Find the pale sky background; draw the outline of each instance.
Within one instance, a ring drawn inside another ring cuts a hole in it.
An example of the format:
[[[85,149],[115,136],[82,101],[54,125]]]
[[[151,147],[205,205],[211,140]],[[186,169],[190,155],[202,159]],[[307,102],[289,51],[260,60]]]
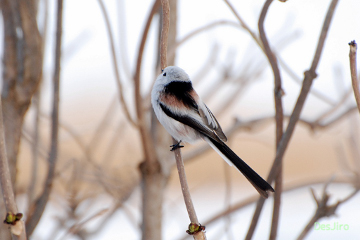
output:
[[[109,43],[103,17],[97,1],[93,0],[64,1],[63,49],[64,57],[62,64],[61,81],[61,119],[72,126],[80,135],[92,130],[97,124],[117,91],[111,59]],[[265,21],[265,29],[271,45],[295,33],[297,37],[292,39],[280,53],[281,58],[292,68],[300,79],[304,78],[302,73],[310,67],[323,21],[330,2],[323,0],[290,0],[285,3],[276,1],[271,5]],[[219,47],[219,56],[214,67],[204,77],[204,81],[195,87],[201,96],[219,75],[220,66],[228,63],[229,52],[235,52],[233,60],[236,71],[246,71],[244,64],[250,62],[250,69],[268,63],[246,31],[230,26],[219,26],[202,33],[178,48],[176,61],[177,65],[186,70],[190,77],[195,77],[210,55],[210,51],[215,44]],[[349,51],[348,43],[352,40],[360,41],[360,2],[356,0],[342,0],[337,6],[319,65],[317,69],[318,77],[314,82],[313,88],[319,91],[334,102],[338,101],[346,89],[351,86],[348,55]],[[333,149],[337,138],[344,139],[352,127],[347,123],[325,133],[311,134],[306,130],[299,130],[300,136],[292,140],[290,144],[301,147],[290,148],[286,155],[285,181],[298,179],[307,174],[328,174],[336,170],[338,165]],[[129,83],[129,79],[123,66],[128,66],[133,75],[140,36],[153,1],[145,0],[121,1],[103,0],[110,15],[118,53],[124,50],[120,45],[126,44],[125,63],[120,62],[122,80],[127,90],[127,101],[131,104],[133,91]],[[227,126],[234,116],[245,120],[273,114],[273,77],[269,65],[266,70],[236,103],[233,111],[217,118]],[[193,30],[217,20],[228,20],[238,22],[222,0],[179,0],[178,13],[178,40]],[[279,235],[279,239],[294,239],[300,232],[312,214],[315,206],[308,188],[284,195]],[[250,165],[260,170],[261,175],[266,176],[274,155],[273,146],[273,126],[268,126],[265,130],[251,134],[243,134],[232,141],[232,145],[242,152],[244,158],[253,161]],[[182,234],[188,221],[180,193],[176,175],[171,178],[165,206],[164,227],[164,239],[174,239]],[[359,196],[339,209],[339,218],[323,219],[324,224],[337,222],[351,225],[349,231],[312,231],[306,239],[338,239],[342,237],[353,239],[360,234],[360,222],[353,216],[359,216]],[[194,203],[199,212],[199,218],[205,220],[224,206],[224,191],[220,182],[215,190],[207,189],[194,191]],[[157,30],[157,25],[153,24],[150,30],[144,56],[142,73],[143,93],[148,91],[155,75],[154,71]],[[124,215],[120,210],[113,225],[109,226],[94,239],[139,239],[138,231],[132,226],[119,228],[127,225]],[[257,32],[257,22],[264,0],[231,0],[234,7],[253,31]],[[291,112],[301,87],[282,70],[283,88],[286,94],[283,98],[285,113]],[[301,116],[311,121],[330,108],[330,105],[310,95]],[[48,110],[50,106],[50,93],[53,59],[53,44],[47,47],[45,67],[47,69],[43,107]],[[233,216],[235,223],[242,228],[232,230],[234,236],[242,236],[246,233],[253,210],[253,206]],[[240,191],[253,191],[241,176],[232,168],[233,186],[232,203],[244,198]],[[272,199],[267,204],[259,227],[254,239],[263,239],[268,237]],[[333,202],[347,195],[351,190],[350,186],[338,185],[331,188],[335,193]],[[127,203],[139,221],[139,192],[136,192]],[[217,174],[216,169],[197,177],[191,176],[190,168],[189,181],[205,182],[213,174]],[[53,41],[54,31],[54,9],[50,15],[51,28],[49,32],[49,41]],[[208,239],[219,239],[219,230],[208,228]],[[218,98],[214,97],[206,104],[216,112]],[[47,215],[50,219],[57,214],[56,207],[50,205]],[[231,91],[231,84],[218,92],[218,96],[226,96],[226,90]],[[352,106],[355,104],[352,94],[345,106]],[[125,21],[124,29],[119,29],[118,20]],[[334,74],[334,69],[341,69],[341,78]],[[65,134],[61,134],[62,140],[66,141],[70,138]],[[238,180],[244,184],[239,187],[235,184]],[[358,125],[359,119],[356,115],[354,122]],[[174,207],[174,201],[181,207]],[[317,190],[321,191],[321,186],[316,186]],[[101,200],[106,203],[106,196]],[[44,236],[38,239],[49,239]],[[263,162],[255,161],[261,158]]]

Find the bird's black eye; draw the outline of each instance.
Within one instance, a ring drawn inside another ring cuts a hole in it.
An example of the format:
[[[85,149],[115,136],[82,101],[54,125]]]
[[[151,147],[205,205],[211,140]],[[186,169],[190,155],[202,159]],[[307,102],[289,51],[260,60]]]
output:
[[[166,76],[166,72],[165,73],[164,71],[163,76]]]

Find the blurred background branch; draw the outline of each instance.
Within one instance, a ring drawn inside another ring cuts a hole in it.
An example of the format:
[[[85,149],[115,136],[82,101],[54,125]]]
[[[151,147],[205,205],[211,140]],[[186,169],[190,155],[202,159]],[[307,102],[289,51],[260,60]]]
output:
[[[341,207],[336,209],[337,217],[352,226],[348,238],[359,235],[356,225],[349,216],[346,209],[356,210],[359,185],[359,114],[355,99],[351,97],[352,88],[347,45],[360,28],[344,28],[345,21],[357,25],[358,10],[352,6],[356,0],[345,1],[336,11],[338,16],[328,29],[337,2],[333,0],[328,11],[322,1],[281,3],[277,1],[250,2],[232,1],[209,2],[204,0],[192,2],[169,0],[170,10],[167,61],[161,60],[161,32],[164,16],[160,1],[69,1],[64,6],[62,64],[56,71],[62,75],[58,124],[53,124],[51,100],[56,63],[54,49],[56,39],[56,1],[38,0],[1,0],[3,41],[1,51],[3,59],[1,92],[6,149],[11,177],[4,177],[13,185],[18,212],[24,213],[24,220],[32,225],[27,232],[31,239],[101,239],[113,236],[123,239],[188,239],[194,236],[184,236],[188,219],[175,166],[174,155],[169,150],[172,140],[155,118],[150,102],[150,90],[161,69],[168,65],[178,65],[188,72],[201,97],[213,111],[225,131],[232,148],[263,176],[271,167],[272,156],[277,156],[268,178],[273,181],[278,163],[282,168],[283,193],[277,188],[275,206],[265,205],[266,210],[254,210],[262,216],[254,216],[248,238],[297,238],[307,225],[306,234],[315,238],[327,238],[326,232],[311,231],[312,219],[317,210],[311,207],[314,200],[325,208],[335,206],[337,202],[322,202],[326,195],[339,200]],[[223,164],[219,157],[204,144],[200,143],[181,149],[189,188],[197,213],[196,222],[206,225],[206,236],[216,239],[244,239],[257,198],[237,171]],[[335,173],[336,177],[320,197],[312,197],[307,190],[311,187],[315,191]],[[53,147],[50,131],[58,131],[56,166],[48,159]],[[7,225],[1,224],[0,229],[0,240],[13,239]],[[274,209],[272,229],[267,233],[263,219],[271,219],[269,208]],[[286,230],[295,214],[299,224],[291,233]],[[357,63],[350,59],[353,79],[357,80]],[[306,211],[292,213],[294,201]],[[304,77],[300,77],[311,58],[313,62]],[[6,217],[5,206],[1,198],[0,215]],[[314,37],[318,32],[326,14],[318,43]],[[281,139],[281,117],[287,128]],[[281,108],[272,102],[274,97],[283,104]],[[36,200],[43,198],[42,204],[35,205]],[[262,11],[264,3],[271,7]],[[42,209],[42,214],[31,214]],[[334,220],[321,218],[322,222]]]

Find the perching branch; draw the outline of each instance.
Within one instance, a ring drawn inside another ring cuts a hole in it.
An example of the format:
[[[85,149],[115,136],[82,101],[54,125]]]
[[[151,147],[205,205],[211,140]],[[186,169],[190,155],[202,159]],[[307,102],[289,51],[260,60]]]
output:
[[[282,160],[297,123],[300,117],[301,112],[310,89],[314,79],[317,77],[316,71],[321,55],[324,45],[325,41],[328,31],[338,0],[332,0],[327,12],[318,42],[318,43],[310,69],[304,73],[304,78],[302,88],[290,118],[290,120],[286,130],[282,137],[276,152],[276,156],[272,167],[267,180],[268,182],[272,182],[274,179],[279,167],[281,166]],[[264,199],[260,198],[257,204],[249,230],[246,239],[251,239],[255,230],[262,208],[264,203]]]
[[[203,230],[200,226],[192,201],[189,188],[187,182],[186,175],[180,149],[179,148],[174,151],[178,172],[182,191],[185,203],[188,213],[191,222],[189,226],[188,233],[192,235],[196,240],[207,239]],[[161,0],[162,8],[162,25],[160,47],[160,63],[161,69],[166,68],[167,64],[167,53],[168,35],[170,23],[170,8],[168,0]],[[174,144],[177,144],[177,140],[173,139]]]
[[[180,148],[179,148],[174,151],[174,152],[179,176],[181,188],[189,218],[191,222],[189,226],[190,229],[190,225],[200,225],[198,220],[194,206],[191,198],[190,191],[189,187],[188,187],[186,175],[184,165],[181,154]],[[206,239],[205,233],[203,231],[199,231],[193,235],[196,240]],[[178,143],[174,138],[172,143],[176,144]]]
[[[355,97],[359,112],[360,112],[360,90],[359,88],[360,84],[359,80],[357,76],[357,63],[356,59],[357,47],[355,40],[354,40],[349,43],[350,49],[349,57],[350,59],[350,69],[351,73],[352,85]]]

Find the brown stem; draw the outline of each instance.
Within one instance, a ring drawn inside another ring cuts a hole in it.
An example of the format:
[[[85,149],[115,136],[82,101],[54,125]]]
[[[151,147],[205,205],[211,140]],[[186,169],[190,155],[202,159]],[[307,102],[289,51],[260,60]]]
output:
[[[260,38],[264,47],[264,51],[272,68],[274,76],[274,82],[275,90],[274,88],[275,109],[276,131],[276,148],[279,148],[279,143],[282,137],[283,133],[283,114],[282,99],[283,91],[281,85],[281,77],[276,57],[271,49],[265,33],[264,24],[265,18],[271,3],[274,1],[272,0],[267,0],[264,5],[260,15],[258,25]],[[282,183],[282,159],[280,159],[279,167],[276,173],[275,186],[274,203],[272,221],[270,235],[270,239],[276,239],[279,220],[280,206],[281,201]]]
[[[235,212],[256,202],[258,198],[257,194],[254,196],[250,197],[237,203],[236,203],[228,209],[224,210],[224,211],[219,213],[212,217],[207,221],[204,224],[209,225],[215,222],[223,217],[227,215]],[[321,184],[327,181],[328,180],[324,178],[321,178],[317,179],[304,179],[303,181],[299,182],[292,183],[288,185],[285,185],[284,188],[283,192],[287,192],[314,185],[317,184]],[[341,179],[334,181],[334,183],[349,183],[349,181],[344,179]]]
[[[306,236],[314,226],[315,222],[319,221],[321,218],[328,217],[335,215],[335,213],[340,204],[341,204],[347,201],[356,195],[359,191],[359,189],[355,189],[352,193],[345,198],[332,205],[329,205],[328,202],[330,196],[326,191],[326,189],[330,182],[329,182],[325,185],[321,199],[316,198],[314,191],[311,188],[311,192],[315,201],[317,205],[317,208],[314,214],[297,239],[297,240],[301,240],[305,238]]]
[[[1,95],[6,146],[7,155],[12,184],[15,185],[17,170],[17,161],[21,137],[21,130],[23,126],[24,117],[31,103],[32,96],[36,92],[40,82],[42,73],[42,40],[38,28],[36,17],[36,4],[34,0],[22,1],[24,0],[0,0],[0,3],[3,22],[3,39],[2,84]],[[9,232],[5,224],[0,224],[0,239],[9,239]],[[0,202],[0,215],[5,217],[5,208],[2,199]]]
[[[108,36],[110,43],[112,60],[118,91],[119,100],[122,107],[125,113],[125,115],[128,121],[135,127],[137,127],[137,125],[133,119],[132,118],[128,109],[126,102],[124,98],[124,92],[120,77],[120,75],[118,67],[118,63],[117,59],[116,54],[114,39],[110,22],[109,17],[104,4],[102,0],[98,0],[99,4],[105,20],[107,32],[108,32]]]
[[[235,9],[228,0],[224,0],[224,2],[228,5],[230,9],[238,20],[243,28],[249,33],[254,40],[259,46],[262,50],[263,48],[263,47],[260,41],[256,35],[255,32],[252,31],[241,17],[236,11]]]
[[[27,222],[26,227],[29,235],[31,235],[38,223],[42,215],[49,198],[55,173],[55,167],[57,158],[58,146],[59,115],[59,93],[60,71],[61,50],[62,36],[62,26],[63,4],[63,0],[57,0],[57,17],[56,38],[55,61],[54,81],[53,92],[52,120],[51,133],[51,141],[50,152],[48,160],[48,174],[45,183],[43,192],[36,202],[34,210]]]
[[[254,203],[258,200],[258,195],[254,195],[238,202],[234,204],[229,208],[222,211],[213,216],[205,222],[203,223],[207,226],[215,223],[230,214],[232,214]],[[313,186],[311,185],[321,184],[327,181],[329,179],[327,178],[319,178],[315,179],[305,179],[298,182],[291,183],[287,185],[284,186],[284,188],[283,192],[288,192],[306,187]],[[334,180],[333,183],[342,183],[349,184],[349,180],[341,178],[341,179]],[[179,239],[185,240],[187,236],[185,236]],[[343,201],[347,199],[353,195],[354,193],[349,196],[343,200]]]
[[[141,94],[141,82],[140,80],[143,54],[148,33],[153,17],[158,11],[160,4],[160,0],[155,0],[150,13],[146,21],[146,24],[142,35],[137,57],[136,67],[134,77],[134,89],[135,105],[137,117],[137,122],[140,135],[144,161],[140,164],[140,168],[142,176],[141,184],[142,186],[142,237],[143,240],[161,239],[161,226],[162,222],[161,215],[163,190],[165,183],[160,163],[157,157],[153,139],[151,138],[149,125],[146,118],[144,106],[144,99]]]
[[[160,0],[155,0],[153,6],[146,22],[138,52],[137,59],[136,67],[134,77],[135,106],[136,110],[137,118],[137,125],[138,125],[143,149],[143,153],[145,160],[150,162],[148,163],[154,163],[153,165],[154,167],[157,161],[154,149],[147,126],[144,116],[143,99],[141,95],[141,85],[140,81],[142,60],[143,54],[148,33],[153,17],[157,11],[160,5]],[[151,164],[148,165],[151,166]]]
[[[303,82],[302,88],[295,106],[290,118],[290,120],[286,130],[282,137],[277,150],[275,159],[272,167],[267,179],[268,182],[273,182],[275,175],[278,170],[287,147],[294,131],[296,124],[300,118],[300,114],[305,102],[312,84],[317,75],[316,73],[316,69],[320,59],[324,44],[335,8],[339,0],[332,0],[326,15],[318,42],[313,61],[309,70],[305,72],[305,76]],[[254,232],[264,203],[264,199],[260,198],[257,203],[257,204],[249,230],[246,239],[251,239]]]
[[[181,152],[179,148],[174,151],[174,153],[179,176],[180,183],[187,211],[188,211],[188,215],[191,222],[192,223],[199,223],[194,206],[191,198],[190,191],[188,185],[185,171],[184,166],[181,155]],[[172,143],[176,144],[178,143],[174,138]]]
[[[162,28],[161,32],[160,49],[160,65],[161,69],[165,69],[167,66],[167,51],[168,41],[168,37],[170,22],[170,9],[169,0],[161,0],[162,10]]]
[[[7,213],[18,214],[18,209],[15,200],[15,198],[11,178],[8,162],[5,146],[5,138],[4,133],[3,118],[1,98],[0,99],[0,180],[3,198],[5,206]],[[12,239],[26,239],[26,236],[24,222],[21,220],[16,222],[16,225],[10,225],[13,235]],[[16,234],[13,232],[16,227],[22,228],[20,232]]]
[[[187,182],[186,175],[180,149],[179,148],[174,151],[180,181],[180,182],[185,204],[186,206],[191,223],[198,224],[199,226],[199,222],[192,201],[189,188]],[[160,63],[161,69],[165,69],[167,65],[167,55],[168,35],[170,23],[170,6],[168,0],[161,0],[162,8],[162,25],[160,45]],[[206,239],[205,232],[201,231],[193,235],[194,239]],[[172,143],[177,144],[177,142],[174,138]]]
[[[34,128],[33,133],[33,140],[31,144],[32,149],[32,161],[31,174],[31,178],[28,190],[28,197],[29,205],[31,205],[34,199],[36,182],[37,182],[38,172],[39,149],[40,139],[39,133],[40,129],[39,130],[40,108],[40,87],[37,92],[34,94],[33,99],[33,103],[35,110],[34,124],[33,127]]]
[[[186,172],[185,174],[184,164],[181,156],[181,152],[180,148],[179,148],[174,151],[179,178],[183,196],[186,207],[188,214],[191,223],[198,224],[199,226],[199,223],[193,203],[191,197],[189,188],[187,183]],[[203,230],[193,235],[194,239],[199,240],[206,239],[206,236]],[[176,144],[178,143],[174,138],[172,143]]]
[[[350,47],[349,57],[350,59],[350,69],[351,73],[352,85],[355,97],[359,112],[360,112],[360,90],[359,88],[360,84],[359,80],[357,76],[357,66],[356,62],[357,45],[355,41],[355,40],[349,43]]]

